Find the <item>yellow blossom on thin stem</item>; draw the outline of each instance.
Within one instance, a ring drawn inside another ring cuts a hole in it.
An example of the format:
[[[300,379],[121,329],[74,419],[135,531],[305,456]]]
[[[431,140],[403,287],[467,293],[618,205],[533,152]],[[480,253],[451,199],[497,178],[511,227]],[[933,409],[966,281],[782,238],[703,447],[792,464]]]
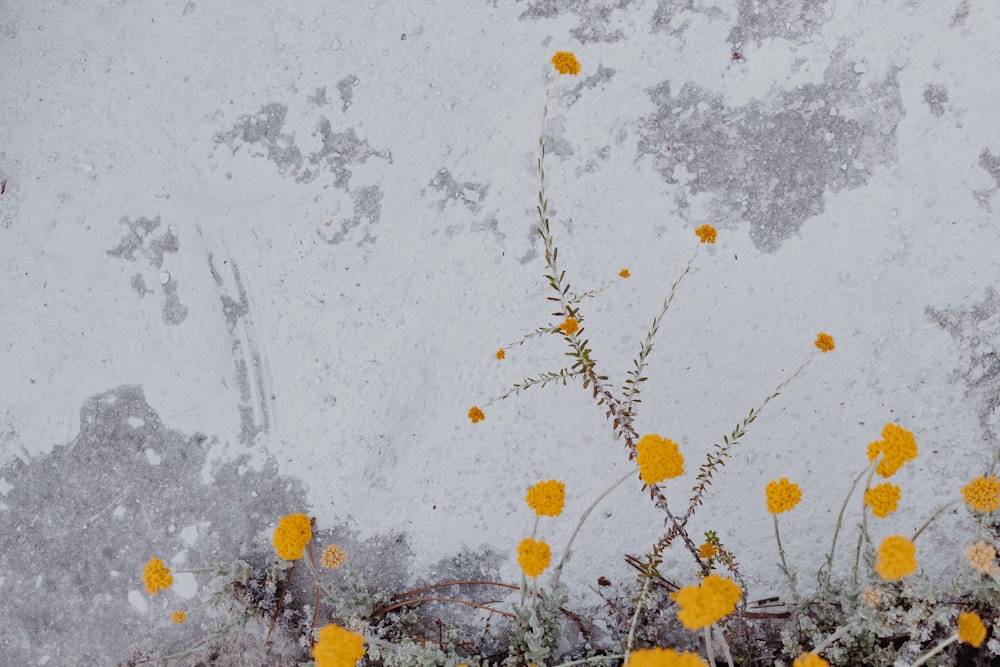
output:
[[[549,545],[543,541],[526,538],[519,543],[518,550],[518,562],[525,574],[529,577],[537,577],[549,566],[551,557],[551,551]]]
[[[302,513],[298,513],[285,516],[280,520],[274,532],[272,541],[279,557],[287,561],[294,561],[302,558],[304,549],[311,539],[312,535],[312,526],[309,517]]]
[[[536,484],[529,488],[526,497],[526,502],[535,512],[539,516],[559,516],[563,509],[565,501],[565,484],[556,480],[548,480]]]
[[[892,476],[907,462],[916,458],[918,453],[918,448],[912,433],[897,424],[887,423],[882,432],[882,440],[875,441],[869,444],[868,449],[869,462],[873,464],[881,454],[882,458],[876,469],[876,473],[885,478]]]
[[[673,649],[656,648],[640,649],[632,652],[628,660],[623,667],[707,667],[706,663],[695,653],[689,652],[679,652]]]
[[[477,406],[472,406],[468,412],[468,417],[474,424],[484,420],[485,418],[484,412]]]
[[[186,618],[186,614],[182,610],[174,611],[171,616],[172,620],[175,624],[181,624],[185,622]]]
[[[346,554],[338,545],[330,545],[322,551],[320,562],[322,567],[330,569],[338,569],[346,560]]]
[[[976,648],[980,646],[986,638],[987,630],[979,616],[974,612],[959,613],[957,634],[960,640]]]
[[[889,514],[896,511],[898,502],[901,497],[901,491],[899,486],[889,483],[882,483],[865,491],[864,498],[864,505],[871,507],[873,515],[880,518],[884,518]]]
[[[910,575],[916,570],[917,564],[915,543],[904,537],[899,535],[890,535],[883,540],[878,550],[875,568],[882,579],[887,580],[898,580]]]
[[[821,352],[826,353],[835,349],[835,345],[833,337],[821,331],[814,342],[814,344]]]
[[[628,268],[622,268],[618,275],[622,278],[626,278],[624,279],[630,278],[630,272]]]
[[[965,549],[965,555],[967,560],[972,568],[981,573],[993,577],[1000,577],[1000,567],[997,563],[997,552],[994,546],[985,542],[981,541]]]
[[[718,547],[714,544],[710,542],[706,542],[699,546],[699,556],[701,559],[708,560],[712,559],[718,552]]]
[[[365,651],[364,645],[365,641],[362,635],[347,630],[337,625],[329,624],[320,629],[318,633],[318,639],[312,650],[316,667],[355,667],[357,661],[364,657]]]
[[[636,446],[637,453],[636,462],[640,469],[640,477],[646,485],[658,484],[664,480],[678,477],[684,474],[684,458],[679,452],[678,445],[669,439],[660,436],[656,434],[648,434],[641,437]]]
[[[560,75],[568,74],[574,76],[580,73],[581,67],[575,56],[572,52],[561,51],[557,51],[551,60],[553,65]]]
[[[767,484],[765,491],[768,511],[773,514],[778,514],[792,509],[801,501],[802,493],[797,484],[790,483],[786,477],[779,480],[773,480]]]
[[[153,557],[146,565],[144,570],[143,579],[146,591],[151,594],[155,594],[161,590],[167,590],[173,583],[173,578],[170,569],[165,567],[161,559]]]
[[[733,612],[741,597],[741,588],[731,580],[714,573],[704,578],[699,585],[687,586],[670,595],[680,608],[677,615],[682,624],[690,630],[699,630],[711,625]]]
[[[496,352],[495,356],[497,360],[501,360],[505,359],[506,353],[504,348],[499,348]]]
[[[973,510],[985,512],[992,512],[1000,507],[1000,482],[995,475],[987,477],[978,477],[961,489],[964,500]]]
[[[829,663],[816,653],[805,652],[793,661],[793,667],[829,667]]]
[[[715,228],[708,224],[703,224],[695,230],[695,232],[701,243],[716,244],[717,232]]]
[[[574,317],[567,317],[558,327],[564,335],[571,335],[579,330],[579,321]]]

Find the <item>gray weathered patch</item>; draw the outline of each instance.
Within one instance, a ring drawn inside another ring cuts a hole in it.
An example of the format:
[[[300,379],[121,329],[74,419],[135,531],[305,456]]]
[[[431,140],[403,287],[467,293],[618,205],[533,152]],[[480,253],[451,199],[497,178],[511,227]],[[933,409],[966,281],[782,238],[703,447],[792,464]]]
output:
[[[373,157],[383,158],[391,163],[391,152],[372,149],[366,141],[359,139],[354,129],[350,128],[342,132],[334,132],[329,121],[322,118],[314,135],[322,138],[322,147],[309,155],[310,164],[324,166],[336,176],[334,186],[348,191],[352,172],[346,167],[353,163],[362,163]],[[307,169],[297,181],[312,181],[316,177]]]
[[[970,0],[962,0],[952,17],[952,27],[964,25],[969,15],[970,9]]]
[[[144,277],[141,273],[135,273],[132,277],[130,283],[134,290],[136,291],[140,298],[142,298],[147,294],[152,294],[154,291],[147,288]]]
[[[585,89],[594,89],[608,82],[615,76],[616,72],[614,68],[606,67],[602,65],[598,65],[597,70],[592,73],[585,76],[574,86],[564,91],[561,95],[562,101],[565,106],[569,107],[576,103],[582,96]]]
[[[579,19],[578,26],[570,30],[570,34],[582,43],[605,42],[615,42],[624,38],[626,34],[620,29],[611,30],[609,26],[613,18],[613,12],[626,9],[636,0],[527,0],[528,8],[519,15],[520,20],[537,20],[553,18],[568,14],[576,15]],[[515,0],[519,4],[526,0]]]
[[[939,310],[929,306],[925,310],[928,319],[941,327],[951,335],[964,360],[965,369],[955,371],[953,380],[965,382],[967,395],[975,401],[981,432],[988,447],[984,453],[993,453],[1000,445],[1000,349],[1000,294],[992,287],[987,287],[983,300],[968,307],[959,307]]]
[[[321,107],[329,103],[327,96],[327,89],[324,85],[323,87],[317,87],[314,93],[307,98],[307,101]]]
[[[355,189],[350,193],[353,200],[353,215],[349,218],[341,220],[337,231],[331,235],[324,233],[321,229],[317,233],[327,243],[333,245],[342,243],[349,234],[363,222],[367,222],[363,238],[357,243],[361,245],[375,241],[371,234],[371,228],[380,221],[383,194],[379,186],[364,186]]]
[[[445,195],[434,204],[439,211],[443,211],[449,203],[453,202],[462,204],[474,213],[480,211],[487,195],[489,190],[489,184],[467,181],[459,183],[448,169],[442,167],[430,181],[429,186]]]
[[[993,153],[987,148],[982,151],[979,157],[979,166],[985,170],[994,178],[996,185],[991,187],[974,191],[974,195],[977,201],[989,211],[992,211],[991,201],[993,196],[1000,187],[1000,156]]]
[[[179,249],[179,240],[172,226],[159,236],[152,235],[161,224],[159,215],[152,219],[143,216],[132,222],[126,215],[118,221],[127,228],[118,245],[107,251],[107,255],[130,261],[137,261],[140,256],[145,258],[150,267],[159,271],[163,266],[165,253],[177,253]],[[165,323],[173,327],[180,324],[187,318],[188,308],[181,303],[177,293],[178,284],[176,279],[167,272],[161,272],[160,277],[164,298],[162,316]],[[155,291],[148,287],[144,275],[138,271],[130,278],[130,285],[141,298]]]
[[[651,18],[651,33],[665,33],[681,39],[691,22],[687,15],[698,13],[702,13],[712,19],[716,20],[725,18],[726,14],[716,6],[705,7],[693,0],[658,0],[657,8]],[[685,15],[677,22],[677,16],[683,14]]]
[[[242,459],[215,466],[211,485],[204,484],[201,478],[211,440],[203,434],[184,434],[163,424],[138,385],[123,385],[85,400],[80,412],[80,433],[70,443],[55,446],[52,453],[23,462],[18,460],[0,469],[0,475],[14,485],[3,498],[7,509],[0,511],[0,568],[6,613],[0,631],[4,665],[113,665],[127,656],[139,636],[147,645],[190,646],[197,642],[201,620],[173,628],[168,614],[184,602],[169,592],[153,597],[144,592],[141,577],[145,563],[155,555],[172,568],[182,560],[194,567],[239,558],[263,563],[272,558],[267,545],[259,543],[258,534],[282,515],[306,507],[303,489],[297,481],[279,476],[272,461],[257,472]],[[152,617],[130,605],[130,594],[152,608]]]
[[[944,86],[933,84],[929,84],[924,88],[923,99],[928,105],[932,114],[936,116],[940,117],[944,114],[948,100],[948,95],[947,90]]]
[[[728,37],[731,44],[738,46],[746,44],[751,41],[757,42],[769,38],[780,38],[799,43],[807,43],[812,35],[819,32],[826,20],[826,0],[770,0],[763,2],[756,0],[738,0],[738,18]]]
[[[353,102],[353,94],[354,88],[359,82],[359,78],[354,75],[349,75],[336,84],[342,103],[342,111],[346,112]]]
[[[215,144],[227,143],[236,154],[240,146],[236,143],[259,145],[265,151],[262,155],[275,164],[280,174],[297,173],[303,166],[303,157],[301,151],[295,144],[294,135],[282,132],[288,110],[287,106],[279,103],[271,103],[262,107],[257,113],[241,116],[230,131],[215,133]]]
[[[711,193],[732,218],[742,216],[750,222],[750,237],[760,250],[774,252],[809,219],[822,211],[824,191],[861,187],[876,165],[891,164],[895,159],[895,130],[904,114],[895,71],[879,83],[864,86],[852,63],[838,56],[826,71],[823,84],[807,84],[740,107],[728,107],[721,97],[689,82],[675,93],[667,81],[648,91],[658,112],[640,120],[639,156],[650,155],[656,169],[667,183],[681,185],[692,193]],[[679,194],[683,212],[685,195]]]
[[[171,276],[163,286],[165,298],[162,311],[162,316],[163,320],[167,325],[174,326],[181,324],[188,317],[188,308],[181,303],[177,295],[178,287],[178,283],[177,279]]]

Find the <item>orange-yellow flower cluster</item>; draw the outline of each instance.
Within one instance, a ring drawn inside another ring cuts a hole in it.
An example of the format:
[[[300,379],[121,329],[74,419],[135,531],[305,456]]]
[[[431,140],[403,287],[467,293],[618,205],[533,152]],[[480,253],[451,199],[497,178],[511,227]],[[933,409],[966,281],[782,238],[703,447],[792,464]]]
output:
[[[690,630],[698,630],[713,624],[733,612],[741,597],[741,588],[730,579],[713,573],[704,578],[699,585],[694,585],[682,588],[670,596],[679,604],[678,618],[684,626]]]
[[[907,462],[917,457],[918,449],[914,436],[911,432],[896,424],[887,423],[882,432],[882,439],[869,443],[868,452],[869,463],[874,463],[880,456],[882,457],[876,469],[876,473],[881,476],[887,478],[893,475]]]
[[[994,546],[985,542],[981,541],[965,549],[965,555],[967,560],[972,568],[981,573],[993,577],[1000,577],[1000,567],[997,563],[997,552]]]
[[[153,557],[146,565],[144,570],[143,579],[146,591],[151,594],[155,594],[161,590],[167,590],[173,583],[173,578],[170,569],[165,567],[161,559]]]
[[[317,667],[355,667],[357,662],[365,655],[364,639],[362,635],[347,630],[337,625],[329,624],[320,629],[318,633],[318,639],[313,648],[313,656]]]
[[[973,510],[985,512],[992,512],[1000,507],[1000,482],[995,475],[988,477],[978,477],[961,489],[964,500]]]
[[[658,648],[643,649],[632,651],[624,667],[707,667],[706,663],[695,653],[687,652],[678,652],[673,649]]]
[[[567,336],[571,335],[579,330],[579,321],[574,317],[568,317],[557,327]]]
[[[186,618],[186,614],[181,610],[176,611],[171,614],[172,621],[176,624],[181,624],[185,622]]]
[[[708,560],[712,559],[718,552],[718,547],[714,544],[710,542],[706,542],[699,546],[699,556],[701,559]]]
[[[835,346],[833,337],[823,332],[820,332],[813,344],[822,352],[826,353],[835,349]]]
[[[468,412],[468,417],[474,424],[485,419],[485,414],[480,408],[476,406],[472,406]]]
[[[974,612],[959,613],[957,634],[962,641],[976,648],[980,646],[986,638],[987,630],[979,616]]]
[[[322,551],[320,562],[322,567],[330,569],[338,569],[346,560],[346,554],[338,545],[330,545]]]
[[[626,278],[624,279],[630,278],[630,272],[628,268],[623,268],[618,275],[622,278]]]
[[[500,348],[496,351],[495,355],[497,360],[501,360],[505,359],[506,353],[504,348]]]
[[[917,564],[915,543],[904,537],[899,535],[890,535],[883,540],[878,550],[875,568],[882,579],[887,580],[898,580],[910,575],[916,570]]]
[[[551,557],[551,551],[549,545],[543,541],[530,538],[526,538],[519,543],[518,550],[518,562],[525,574],[529,577],[538,577],[549,565]]]
[[[557,51],[551,59],[553,65],[560,75],[568,74],[574,76],[580,73],[581,66],[572,52],[561,51]]]
[[[698,237],[701,243],[716,244],[717,232],[715,228],[708,224],[704,224],[695,229],[695,233]]]
[[[817,654],[809,652],[805,652],[793,661],[793,667],[829,667],[829,663],[827,661]]]
[[[773,514],[778,514],[792,509],[801,501],[802,493],[797,484],[790,483],[786,477],[779,480],[773,480],[767,484],[765,491],[768,511]]]
[[[527,504],[540,516],[559,516],[563,509],[565,501],[565,484],[555,480],[548,480],[536,484],[529,488],[526,497]]]
[[[878,485],[867,490],[864,495],[864,505],[871,507],[873,515],[880,518],[884,518],[889,514],[896,511],[898,502],[901,497],[901,491],[899,486],[887,482]]]
[[[287,561],[294,561],[302,558],[304,549],[311,539],[312,535],[312,527],[309,517],[301,513],[286,515],[282,518],[274,532],[272,540],[278,556]]]
[[[684,458],[679,452],[678,445],[669,439],[663,438],[656,434],[648,434],[641,437],[636,446],[637,450],[636,462],[640,469],[640,476],[644,483],[651,486],[669,478],[675,478],[684,474]]]

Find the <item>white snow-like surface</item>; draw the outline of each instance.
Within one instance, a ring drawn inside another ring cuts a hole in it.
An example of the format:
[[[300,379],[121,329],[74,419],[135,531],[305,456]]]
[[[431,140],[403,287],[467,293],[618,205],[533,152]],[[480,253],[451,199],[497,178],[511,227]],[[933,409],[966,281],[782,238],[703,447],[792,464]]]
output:
[[[496,572],[507,581],[519,578],[513,551],[534,520],[522,499],[529,484],[554,477],[567,484],[566,514],[539,527],[558,555],[584,507],[632,464],[587,390],[554,385],[491,403],[516,381],[566,364],[557,335],[509,346],[537,327],[554,324],[534,209],[539,185],[535,165],[543,105],[548,100],[546,190],[561,265],[576,292],[615,283],[583,306],[586,334],[603,371],[620,387],[652,319],[698,243],[692,230],[706,221],[720,230],[717,245],[703,246],[666,317],[651,359],[636,427],[680,442],[688,473],[664,488],[682,510],[704,454],[810,356],[819,330],[833,334],[838,349],[817,358],[760,414],[691,524],[694,538],[711,529],[736,553],[755,594],[783,590],[763,486],[784,476],[803,486],[803,503],[780,519],[789,559],[809,582],[823,557],[843,495],[885,423],[895,421],[915,433],[921,456],[892,479],[904,490],[900,512],[872,526],[873,535],[908,534],[990,463],[995,445],[996,352],[1000,306],[989,296],[997,278],[1000,86],[997,77],[1000,12],[994,3],[791,2],[787,22],[742,14],[736,2],[557,3],[546,17],[529,2],[414,1],[407,2],[8,3],[0,18],[0,179],[0,351],[0,465],[42,456],[76,437],[82,401],[121,384],[139,384],[166,427],[213,437],[210,465],[250,453],[248,464],[302,481],[313,513],[321,527],[345,522],[365,537],[402,531],[413,552],[412,575],[432,577],[434,565],[464,549],[491,547],[510,556]],[[564,579],[584,599],[599,575],[628,580],[623,554],[643,555],[664,529],[638,481],[617,488],[585,525]],[[959,507],[921,537],[920,563],[931,572],[954,566],[969,535]],[[556,50],[572,50],[583,64],[580,77],[557,77],[548,60]],[[683,583],[694,577],[687,556],[674,551],[664,570]],[[795,218],[801,191],[816,192],[814,212]],[[465,414],[473,404],[484,407],[486,421],[472,425]],[[277,517],[260,517],[263,545]]]

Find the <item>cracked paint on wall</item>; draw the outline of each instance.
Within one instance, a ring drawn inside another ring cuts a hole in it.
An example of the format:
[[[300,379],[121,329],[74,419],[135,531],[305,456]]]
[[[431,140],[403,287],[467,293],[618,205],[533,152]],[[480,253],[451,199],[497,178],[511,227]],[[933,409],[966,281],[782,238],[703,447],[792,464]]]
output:
[[[164,322],[171,327],[182,324],[188,316],[188,309],[180,300],[178,293],[179,281],[167,271],[162,271],[165,253],[176,254],[179,250],[179,241],[174,226],[170,225],[167,230],[158,236],[154,236],[153,232],[162,225],[159,215],[154,218],[140,217],[133,221],[124,215],[118,222],[127,228],[118,245],[107,251],[107,255],[133,262],[137,261],[139,256],[144,257],[150,267],[159,271],[157,281],[162,287],[164,298],[161,316]],[[130,284],[140,298],[155,292],[147,286],[146,279],[142,272],[137,272],[130,278]]]

